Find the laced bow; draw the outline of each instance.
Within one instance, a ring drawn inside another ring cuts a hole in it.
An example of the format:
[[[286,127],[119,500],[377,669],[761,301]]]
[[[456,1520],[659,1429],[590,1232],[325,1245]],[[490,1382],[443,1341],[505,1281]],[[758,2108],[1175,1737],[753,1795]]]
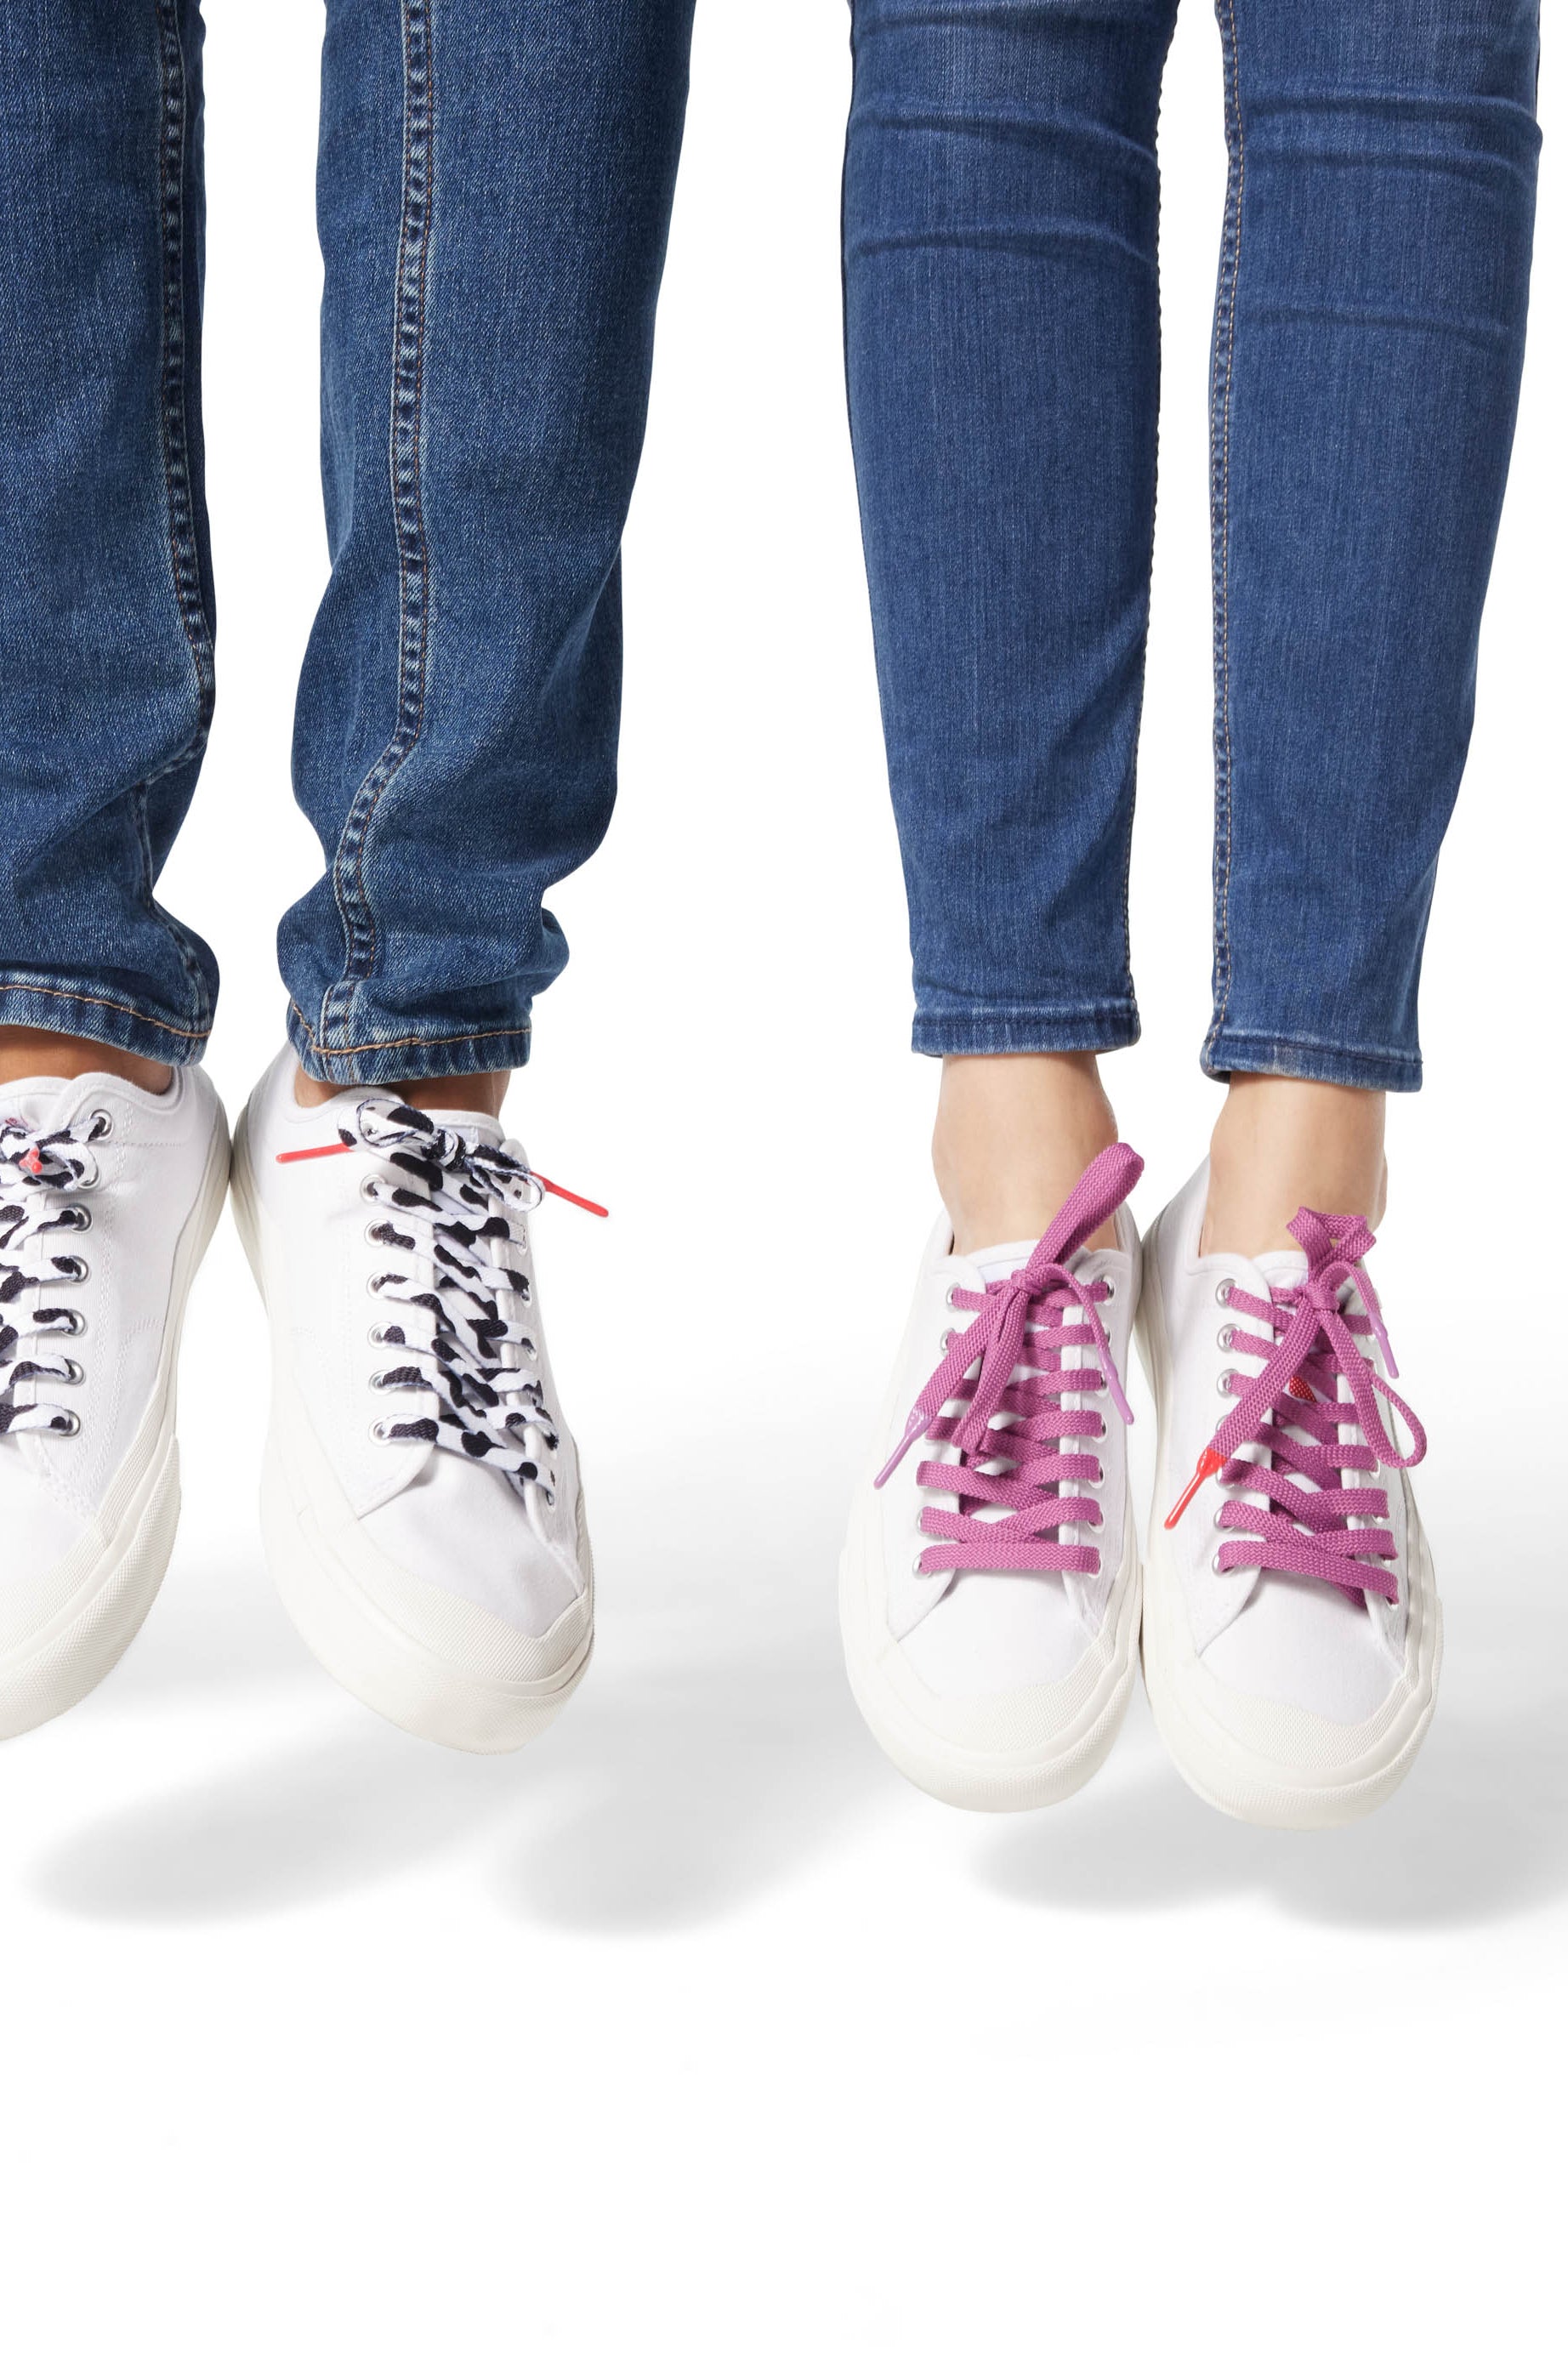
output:
[[[339,1128],[344,1147],[370,1151],[397,1173],[368,1176],[363,1190],[388,1213],[370,1229],[373,1240],[427,1262],[435,1274],[392,1270],[373,1278],[372,1289],[384,1301],[423,1312],[434,1329],[417,1338],[401,1320],[376,1326],[372,1341],[398,1352],[401,1361],[375,1377],[378,1388],[430,1397],[436,1410],[377,1423],[375,1435],[386,1442],[428,1443],[491,1465],[521,1490],[536,1483],[546,1503],[555,1501],[551,1461],[560,1435],[545,1404],[542,1382],[528,1367],[537,1356],[537,1344],[521,1313],[532,1297],[529,1278],[499,1260],[500,1248],[527,1248],[522,1220],[542,1198],[542,1184],[525,1164],[496,1145],[472,1144],[410,1105],[379,1097],[359,1104],[354,1129]]]
[[[957,1462],[921,1461],[918,1484],[958,1497],[956,1509],[924,1508],[921,1533],[943,1539],[921,1552],[920,1574],[942,1574],[956,1569],[1098,1573],[1100,1559],[1093,1543],[1067,1541],[1068,1527],[1099,1528],[1103,1515],[1094,1496],[1063,1494],[1064,1484],[1100,1481],[1102,1467],[1080,1441],[1106,1435],[1100,1414],[1065,1401],[1108,1389],[1124,1423],[1132,1419],[1100,1309],[1111,1293],[1106,1282],[1084,1282],[1067,1263],[1127,1198],[1143,1169],[1140,1156],[1120,1143],[1097,1156],[1023,1268],[979,1293],[954,1289],[952,1306],[977,1311],[966,1331],[948,1337],[943,1360],[915,1402],[900,1444],[874,1482],[881,1488],[919,1439],[957,1449]],[[1093,1350],[1100,1368],[1065,1366],[1069,1350]]]
[[[9,1434],[70,1435],[79,1427],[76,1415],[23,1394],[42,1378],[75,1384],[80,1370],[69,1358],[37,1347],[28,1335],[59,1336],[81,1330],[81,1317],[71,1308],[47,1304],[42,1295],[46,1286],[81,1282],[88,1271],[79,1255],[55,1248],[56,1237],[86,1229],[91,1220],[85,1206],[64,1197],[97,1185],[100,1171],[93,1146],[108,1130],[105,1114],[94,1112],[80,1123],[43,1134],[14,1114],[0,1116],[0,1439]]]
[[[1313,1577],[1394,1602],[1399,1596],[1396,1574],[1379,1564],[1396,1559],[1397,1546],[1391,1528],[1351,1526],[1351,1520],[1386,1521],[1390,1506],[1381,1485],[1345,1484],[1344,1473],[1413,1467],[1426,1455],[1426,1435],[1413,1411],[1368,1361],[1357,1341],[1374,1335],[1391,1374],[1398,1375],[1377,1298],[1363,1262],[1376,1239],[1364,1219],[1301,1209],[1288,1228],[1307,1254],[1307,1273],[1299,1284],[1271,1287],[1267,1299],[1231,1286],[1225,1303],[1271,1328],[1273,1338],[1234,1329],[1228,1344],[1234,1352],[1263,1360],[1257,1375],[1240,1377],[1241,1397],[1200,1458],[1195,1475],[1165,1523],[1173,1527],[1205,1478],[1217,1474],[1226,1497],[1216,1524],[1234,1537],[1216,1553],[1216,1570],[1268,1568]],[[1385,1398],[1413,1440],[1410,1452],[1403,1454],[1384,1422],[1378,1398]],[[1261,1445],[1265,1461],[1239,1460],[1243,1448]],[[1346,1289],[1360,1295],[1361,1311],[1347,1308]],[[1339,1379],[1350,1389],[1350,1403],[1339,1403]]]

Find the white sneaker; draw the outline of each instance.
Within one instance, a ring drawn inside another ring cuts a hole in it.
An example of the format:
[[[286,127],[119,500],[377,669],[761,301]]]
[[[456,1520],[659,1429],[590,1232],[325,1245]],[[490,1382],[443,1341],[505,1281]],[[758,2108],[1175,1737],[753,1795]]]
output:
[[[372,1088],[348,1089],[318,1109],[294,1100],[294,1055],[285,1050],[258,1087],[236,1132],[236,1217],[268,1313],[273,1345],[273,1405],[262,1486],[263,1539],[285,1602],[314,1655],[352,1692],[405,1729],[459,1748],[493,1753],[522,1746],[552,1722],[585,1671],[593,1642],[592,1562],[583,1516],[575,1449],[560,1410],[544,1343],[527,1226],[542,1189],[494,1120],[469,1113],[440,1124]]]
[[[82,1699],[118,1660],[146,1615],[167,1567],[180,1510],[175,1400],[178,1347],[187,1293],[222,1208],[229,1165],[226,1124],[214,1087],[197,1069],[180,1069],[162,1097],[103,1072],[69,1081],[26,1080],[0,1087],[0,1737],[33,1728]]]
[[[1441,1624],[1431,1561],[1404,1469],[1426,1451],[1421,1428],[1387,1385],[1394,1368],[1375,1296],[1362,1262],[1374,1238],[1363,1221],[1301,1211],[1290,1227],[1303,1247],[1251,1260],[1231,1253],[1198,1255],[1209,1184],[1205,1163],[1148,1233],[1138,1336],[1158,1405],[1158,1451],[1153,1521],[1147,1554],[1143,1662],[1152,1713],[1173,1759],[1189,1784],[1218,1809],[1253,1822],[1310,1829],[1354,1820],[1384,1800],[1408,1772],[1433,1715],[1440,1660]],[[1380,1398],[1405,1422],[1415,1442],[1403,1455],[1391,1436]]]
[[[1108,1755],[1132,1689],[1140,1609],[1139,1562],[1126,1472],[1124,1373],[1139,1282],[1139,1239],[1124,1202],[1143,1165],[1125,1145],[1114,1145],[1096,1159],[1043,1239],[957,1257],[945,1219],[931,1236],[880,1430],[887,1464],[857,1492],[840,1577],[841,1620],[849,1679],[862,1714],[885,1752],[917,1786],[955,1805],[996,1811],[1046,1806],[1080,1788]],[[1085,1239],[1114,1215],[1116,1250],[1085,1250]]]

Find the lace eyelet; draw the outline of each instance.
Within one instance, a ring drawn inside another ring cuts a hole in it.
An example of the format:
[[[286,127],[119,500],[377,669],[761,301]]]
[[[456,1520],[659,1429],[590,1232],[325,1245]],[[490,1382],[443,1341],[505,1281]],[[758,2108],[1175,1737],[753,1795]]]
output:
[[[940,1345],[944,1354],[948,1351],[952,1344],[957,1336],[956,1332],[952,1326],[942,1332]]]
[[[85,1282],[89,1278],[90,1271],[85,1260],[73,1254],[58,1262],[57,1271],[60,1279],[76,1283]]]
[[[381,1419],[370,1424],[369,1434],[374,1443],[383,1446],[391,1445],[393,1441],[386,1422]]]
[[[68,1358],[64,1360],[66,1370],[61,1377],[66,1386],[79,1386],[84,1382],[85,1376],[79,1363]]]
[[[375,1198],[373,1189],[375,1181],[374,1177],[368,1175],[361,1179],[359,1190],[362,1200],[371,1203]]]
[[[1215,1303],[1223,1307],[1228,1305],[1235,1288],[1234,1280],[1228,1276],[1222,1279],[1216,1286],[1215,1293]]]
[[[1117,1287],[1113,1280],[1104,1277],[1103,1282],[1104,1301],[1106,1304],[1114,1302],[1117,1296]]]
[[[943,1303],[945,1310],[952,1312],[955,1306],[956,1292],[957,1288],[956,1284],[950,1284],[945,1293]]]
[[[1231,1394],[1233,1377],[1231,1371],[1227,1369],[1217,1377],[1216,1389],[1219,1395],[1227,1397]]]
[[[1216,1344],[1219,1348],[1228,1352],[1233,1346],[1237,1327],[1232,1324],[1226,1324],[1219,1332]]]
[[[104,1140],[114,1134],[114,1121],[111,1113],[101,1106],[95,1109],[89,1115],[90,1123],[89,1140],[94,1143]]]

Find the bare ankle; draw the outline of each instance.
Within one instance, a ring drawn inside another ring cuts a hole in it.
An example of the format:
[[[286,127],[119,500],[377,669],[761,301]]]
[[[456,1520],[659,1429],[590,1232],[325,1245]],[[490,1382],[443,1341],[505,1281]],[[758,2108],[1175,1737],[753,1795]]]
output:
[[[173,1069],[169,1065],[92,1040],[28,1027],[0,1024],[0,1085],[28,1079],[68,1080],[100,1071],[121,1078],[153,1094],[163,1094],[172,1083]]]
[[[952,1057],[945,1060],[931,1152],[937,1182],[954,1229],[954,1248],[963,1253],[1043,1234],[1090,1161],[1118,1137],[1114,1115],[1100,1081],[1096,1056],[1084,1054]],[[1097,1245],[1110,1246],[1115,1238],[1108,1227],[1092,1238]]]
[[[378,1090],[432,1113],[467,1113],[499,1118],[512,1073],[504,1071],[380,1083]],[[295,1074],[295,1099],[303,1108],[320,1107],[343,1090],[341,1083],[316,1080],[300,1068]]]
[[[1229,1250],[1254,1257],[1264,1251],[1295,1247],[1289,1222],[1303,1206],[1331,1214],[1363,1217],[1375,1227],[1385,1207],[1384,1094],[1319,1082],[1237,1073],[1232,1075],[1211,1145],[1209,1196],[1201,1246],[1205,1251]]]

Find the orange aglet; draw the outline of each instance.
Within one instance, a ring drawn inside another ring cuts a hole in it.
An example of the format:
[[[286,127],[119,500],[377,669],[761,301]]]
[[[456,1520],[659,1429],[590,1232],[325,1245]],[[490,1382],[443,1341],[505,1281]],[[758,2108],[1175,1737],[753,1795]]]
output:
[[[1211,1447],[1205,1447],[1200,1456],[1194,1473],[1163,1523],[1167,1530],[1173,1529],[1203,1484],[1224,1467],[1226,1458]]]

